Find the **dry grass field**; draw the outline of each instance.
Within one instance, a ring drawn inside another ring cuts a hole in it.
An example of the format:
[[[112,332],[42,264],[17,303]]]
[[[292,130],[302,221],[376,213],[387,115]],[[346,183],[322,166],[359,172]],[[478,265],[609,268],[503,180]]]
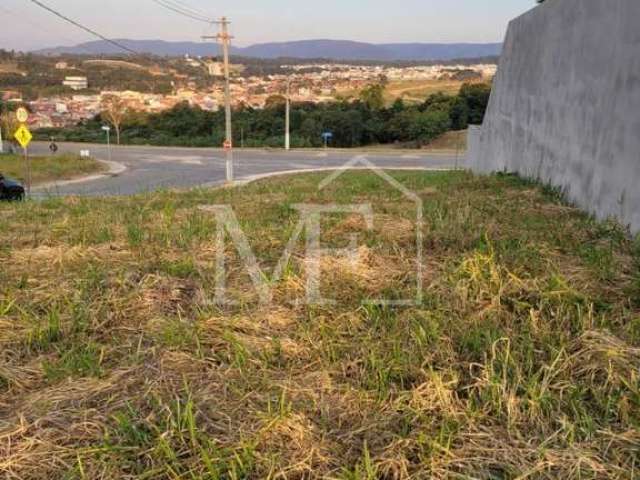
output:
[[[430,95],[438,93],[443,93],[456,96],[464,83],[470,83],[469,81],[447,80],[403,80],[401,81],[392,81],[387,85],[384,93],[385,103],[389,106],[396,100],[400,98],[408,104],[418,104],[424,102]],[[359,91],[347,90],[339,90],[338,95],[343,98],[356,97],[359,95]]]
[[[4,73],[9,74],[24,74],[24,72],[23,72],[19,69],[17,64],[12,62],[11,63],[7,62],[3,63],[0,63],[0,74]]]
[[[0,477],[8,479],[369,479],[631,479],[640,476],[640,247],[617,224],[597,222],[563,202],[555,191],[509,176],[479,178],[463,172],[391,172],[394,177],[424,200],[424,302],[414,307],[384,307],[365,302],[378,297],[401,298],[415,296],[415,206],[372,172],[346,173],[326,188],[318,191],[321,174],[276,178],[233,189],[163,192],[122,198],[61,198],[1,206],[0,271]],[[305,291],[304,240],[273,287],[273,304],[261,305],[230,240],[225,245],[228,294],[237,304],[221,307],[211,302],[216,276],[216,223],[199,205],[231,204],[263,271],[269,272],[280,256],[300,216],[293,206],[302,203],[370,204],[375,212],[373,230],[365,230],[361,219],[350,214],[331,215],[323,221],[322,245],[345,248],[350,234],[359,233],[359,260],[352,263],[330,255],[323,257],[322,293],[336,304],[319,306],[294,303]]]
[[[78,155],[64,154],[45,157],[31,157],[31,173],[33,184],[38,184],[53,181],[71,179],[99,172],[104,170],[105,166],[96,160],[89,158],[82,158]],[[0,173],[8,177],[14,178],[24,182],[26,181],[27,173],[26,163],[22,155],[0,155]]]
[[[385,99],[390,104],[399,97],[409,103],[421,103],[432,94],[439,93],[443,93],[453,95],[457,95],[461,87],[465,82],[453,80],[422,80],[418,81],[398,81],[390,82],[385,92]]]

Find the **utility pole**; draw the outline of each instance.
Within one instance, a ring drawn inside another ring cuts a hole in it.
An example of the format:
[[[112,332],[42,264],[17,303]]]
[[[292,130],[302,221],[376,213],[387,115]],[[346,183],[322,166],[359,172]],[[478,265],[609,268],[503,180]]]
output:
[[[286,91],[286,102],[285,125],[285,150],[290,150],[290,108],[291,104],[290,99],[290,78],[291,77],[287,76]]]
[[[234,177],[233,164],[233,143],[232,132],[231,109],[230,78],[229,53],[230,41],[233,37],[229,35],[228,28],[229,22],[226,17],[222,17],[219,21],[213,22],[220,25],[220,34],[213,36],[204,36],[203,39],[215,39],[221,43],[223,52],[224,69],[225,85],[224,89],[225,99],[225,143],[224,147],[226,151],[226,178],[228,183],[233,182]]]

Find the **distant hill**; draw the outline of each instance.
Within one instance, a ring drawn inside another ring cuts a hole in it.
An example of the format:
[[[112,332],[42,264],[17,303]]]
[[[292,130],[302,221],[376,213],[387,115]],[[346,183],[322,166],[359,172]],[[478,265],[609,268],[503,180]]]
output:
[[[424,43],[390,44],[373,44],[349,41],[321,40],[302,41],[258,44],[240,50],[239,54],[261,58],[289,57],[294,58],[324,58],[358,60],[412,61],[431,60],[445,60],[493,56],[500,55],[502,44],[442,44]]]
[[[238,56],[271,59],[283,57],[304,59],[323,58],[341,60],[421,61],[475,58],[497,56],[501,53],[502,44],[498,43],[481,44],[477,43],[418,43],[374,44],[350,41],[330,40],[305,40],[299,41],[257,44],[246,47],[233,47],[231,53]],[[118,42],[138,52],[164,56],[178,56],[188,54],[192,56],[206,56],[218,53],[217,47],[209,43],[181,42],[171,42],[156,40],[135,40],[119,39]],[[92,41],[69,47],[60,47],[40,50],[34,53],[53,55],[60,54],[97,54],[112,55],[122,53],[118,48],[104,41]]]

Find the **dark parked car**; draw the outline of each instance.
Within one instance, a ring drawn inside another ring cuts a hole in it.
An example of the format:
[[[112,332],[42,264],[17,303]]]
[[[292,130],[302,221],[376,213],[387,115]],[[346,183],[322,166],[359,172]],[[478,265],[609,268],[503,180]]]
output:
[[[23,186],[17,182],[8,178],[4,177],[2,173],[0,173],[0,200],[18,201],[24,199],[25,191]]]

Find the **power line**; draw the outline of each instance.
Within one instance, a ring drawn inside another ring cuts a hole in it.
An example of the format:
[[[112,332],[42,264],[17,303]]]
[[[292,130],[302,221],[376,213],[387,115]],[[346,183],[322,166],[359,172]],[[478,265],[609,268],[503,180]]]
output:
[[[190,12],[198,16],[208,19],[210,17],[205,12],[201,10],[195,9],[184,3],[179,0],[163,0],[165,4],[166,3],[172,4],[176,6],[177,6],[183,10]]]
[[[48,28],[24,15],[21,15],[17,13],[0,6],[0,11],[13,16],[17,19],[34,27],[46,31]],[[55,35],[60,38],[65,40],[71,44],[77,43],[77,41],[66,36],[64,36],[56,32]],[[87,52],[86,53],[94,55],[96,52],[89,49],[81,44],[80,44],[75,47]]]
[[[174,12],[189,18],[195,20],[211,24],[212,20],[204,13],[201,11],[196,10],[177,0],[151,0],[155,3],[161,6]]]
[[[99,38],[116,47],[133,54],[139,54],[136,51],[116,41],[112,40],[97,32],[69,18],[57,11],[49,7],[38,0],[29,0],[34,4],[73,25]]]
[[[214,23],[212,20],[186,6],[182,6],[176,2],[170,2],[170,0],[151,0],[155,3],[163,7],[176,13],[191,19],[205,23],[210,24]]]

